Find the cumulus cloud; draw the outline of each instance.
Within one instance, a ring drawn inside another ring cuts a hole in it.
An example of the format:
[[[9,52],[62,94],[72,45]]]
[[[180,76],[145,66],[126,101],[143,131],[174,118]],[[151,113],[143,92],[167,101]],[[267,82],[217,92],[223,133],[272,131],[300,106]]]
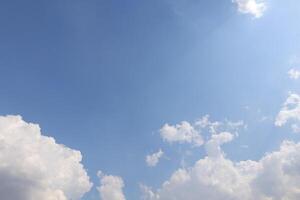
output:
[[[292,70],[291,68],[288,72],[288,74],[290,78],[291,79],[298,80],[296,79],[300,78],[300,71],[292,68]]]
[[[256,18],[260,18],[263,14],[266,9],[266,4],[264,0],[232,0],[237,6],[238,7],[238,11],[245,14],[250,14],[254,16]]]
[[[159,151],[150,155],[147,155],[146,158],[146,163],[149,167],[153,167],[157,165],[161,157],[163,156],[164,152],[160,149]]]
[[[187,168],[182,168],[175,171],[172,175],[169,180],[165,181],[161,187],[155,191],[148,187],[144,186],[142,188],[145,200],[183,200],[187,199],[192,200],[206,199],[215,200],[271,200],[279,199],[298,200],[300,197],[300,143],[296,143],[289,141],[284,141],[281,145],[280,150],[268,154],[257,161],[248,160],[236,162],[226,158],[226,155],[220,150],[220,145],[225,142],[229,142],[234,136],[229,133],[223,133],[213,136],[206,146],[207,156],[197,161],[194,166]],[[211,153],[211,147],[218,150]]]
[[[228,120],[220,121],[211,121],[209,115],[205,115],[197,120],[193,124],[186,121],[182,121],[181,123],[174,125],[165,124],[160,130],[160,134],[163,140],[172,143],[182,143],[180,144],[186,143],[191,144],[194,146],[200,146],[204,144],[204,140],[202,134],[216,134],[220,132],[224,132],[228,130],[235,133],[242,128],[246,128],[248,126],[242,121],[232,121]]]
[[[56,142],[52,137],[42,136],[39,125],[25,122],[20,116],[0,116],[0,189],[1,199],[26,200],[40,199],[47,200],[65,200],[69,199],[76,200],[80,199],[85,193],[89,191],[92,185],[86,171],[81,163],[82,157],[80,152],[69,148]]]
[[[219,134],[216,134],[212,135],[211,139],[205,144],[205,148],[208,155],[208,156],[213,157],[223,156],[222,155],[222,151],[220,147],[222,144],[227,143],[233,140],[234,137],[235,136],[228,132],[223,132]]]
[[[164,141],[166,141],[170,143],[178,142],[179,143],[191,143],[196,146],[200,146],[203,144],[203,140],[201,134],[188,122],[184,121],[174,126],[167,124],[164,125],[160,130],[160,134]]]
[[[106,175],[99,171],[98,174],[97,174],[100,179],[100,185],[97,189],[99,193],[101,200],[126,200],[126,199],[123,193],[124,182],[122,178],[118,176]]]
[[[287,99],[283,105],[277,116],[275,121],[275,125],[280,127],[284,125],[290,120],[299,121],[300,119],[300,97],[298,94],[294,93],[290,93]]]

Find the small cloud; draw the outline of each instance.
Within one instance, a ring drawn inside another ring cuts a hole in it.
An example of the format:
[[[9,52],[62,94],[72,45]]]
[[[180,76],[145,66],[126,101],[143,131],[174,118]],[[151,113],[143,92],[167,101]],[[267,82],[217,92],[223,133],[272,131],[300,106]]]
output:
[[[118,176],[109,175],[105,175],[103,172],[99,171],[98,170],[97,176],[99,177],[100,181],[100,185],[97,189],[101,198],[101,200],[126,200],[125,196],[123,193],[124,182],[122,178]]]
[[[182,121],[181,123],[173,125],[165,124],[160,130],[160,135],[164,141],[171,143],[190,144],[194,147],[198,147],[204,144],[203,136],[210,135],[216,135],[223,132],[232,132],[236,136],[238,136],[238,133],[241,129],[246,130],[248,126],[242,120],[236,121],[231,121],[226,119],[222,121],[211,121],[209,115],[205,115],[199,119],[197,119],[194,123],[190,123],[186,121]]]
[[[165,124],[160,130],[160,134],[164,141],[166,141],[170,143],[178,142],[179,143],[191,143],[195,145],[196,146],[200,146],[203,144],[203,140],[201,135],[200,134],[189,122],[184,121],[179,124],[172,126],[174,125]]]
[[[156,193],[152,191],[152,188],[147,186],[143,184],[140,184],[140,189],[142,193],[142,198],[140,199],[147,200],[155,200],[159,199],[158,193],[157,195]]]
[[[300,97],[298,94],[294,93],[290,93],[283,106],[279,112],[276,118],[275,123],[276,126],[280,127],[286,124],[289,120],[293,120],[300,121]]]
[[[238,11],[244,14],[250,14],[254,16],[255,18],[259,18],[262,17],[263,14],[266,9],[266,3],[262,0],[261,1],[257,0],[232,0],[237,6],[238,7]]]
[[[200,128],[205,128],[211,124],[210,120],[209,119],[210,116],[208,115],[204,115],[203,117],[196,121],[195,125],[196,123],[196,125],[202,127]]]
[[[163,156],[164,152],[160,149],[159,151],[150,155],[147,155],[146,158],[146,164],[150,167],[155,167],[158,163],[161,157]]]
[[[289,70],[288,73],[288,74],[290,78],[291,79],[298,80],[296,79],[300,78],[300,71],[293,68]]]

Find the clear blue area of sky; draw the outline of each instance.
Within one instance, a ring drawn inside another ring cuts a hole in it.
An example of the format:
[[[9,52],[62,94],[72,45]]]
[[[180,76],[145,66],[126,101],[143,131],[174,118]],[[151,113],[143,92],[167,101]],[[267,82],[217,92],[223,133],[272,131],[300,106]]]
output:
[[[225,147],[227,155],[233,159],[258,159],[265,152],[278,148],[278,144],[285,138],[299,137],[274,127],[272,120],[257,123],[262,116],[275,117],[289,90],[296,91],[300,89],[297,83],[289,80],[286,73],[292,66],[288,63],[291,57],[300,54],[299,0],[268,0],[268,9],[262,18],[254,20],[251,16],[240,14],[230,0],[50,0],[1,0],[0,5],[0,114],[20,114],[26,121],[40,124],[43,134],[54,137],[58,142],[82,152],[84,164],[94,184],[99,184],[95,173],[101,169],[104,173],[122,176],[126,183],[125,194],[129,200],[139,199],[139,183],[144,183],[156,187],[169,177],[174,170],[180,166],[181,150],[174,145],[171,146],[162,142],[158,133],[159,128],[165,123],[175,124],[183,120],[192,121],[206,114],[210,114],[213,119],[244,120],[248,125],[248,129],[242,133],[238,139]],[[145,155],[158,150],[163,148],[169,159],[163,159],[157,168],[148,168],[145,163]],[[190,163],[204,155],[202,150],[194,150]],[[95,189],[83,199],[90,200],[96,199],[96,193]],[[249,148],[239,148],[247,144]]]

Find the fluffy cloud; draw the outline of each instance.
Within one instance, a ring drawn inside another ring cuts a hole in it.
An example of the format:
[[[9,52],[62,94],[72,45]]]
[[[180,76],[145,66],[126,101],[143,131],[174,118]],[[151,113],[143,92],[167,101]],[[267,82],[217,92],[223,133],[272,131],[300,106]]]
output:
[[[153,167],[157,165],[160,159],[163,155],[164,154],[162,150],[157,151],[159,152],[154,153],[151,155],[147,155],[146,158],[146,164],[151,167]]]
[[[297,80],[299,77],[300,79],[300,71],[295,69],[290,69],[288,72],[288,74],[291,80],[292,79]]]
[[[100,170],[98,173],[98,177],[100,178],[100,186],[98,187],[97,188],[101,198],[101,200],[124,200],[126,199],[122,191],[124,186],[124,183],[122,178],[117,176],[107,175],[103,174]]]
[[[207,134],[212,135],[229,130],[231,132],[237,134],[238,130],[242,128],[246,128],[248,126],[242,121],[231,121],[227,120],[221,121],[211,121],[209,115],[204,115],[203,117],[195,121],[195,123],[190,123],[186,121],[182,121],[181,123],[174,125],[165,124],[160,130],[160,134],[163,140],[170,143],[182,143],[180,144],[186,143],[191,144],[194,146],[200,146],[204,144],[204,140],[202,134]]]
[[[63,145],[57,144],[53,138],[41,135],[40,127],[37,124],[27,123],[19,116],[0,116],[0,189],[1,199],[26,200],[40,199],[47,200],[65,200],[69,199],[76,200],[80,199],[90,189],[92,185],[82,164],[81,165],[82,156],[80,152],[69,148]]]
[[[231,133],[227,132],[223,132],[219,134],[216,134],[212,135],[211,139],[206,143],[205,148],[208,155],[208,156],[213,157],[223,156],[222,151],[220,147],[222,144],[227,143],[233,140],[234,136]]]
[[[253,161],[249,160],[245,161],[235,162],[227,158],[225,154],[220,149],[220,145],[225,142],[229,142],[234,137],[228,133],[222,133],[212,137],[210,141],[206,144],[207,156],[197,162],[193,167],[180,169],[176,170],[168,181],[165,181],[161,188],[156,191],[151,190],[149,187],[143,186],[144,199],[149,200],[183,200],[187,199],[192,200],[204,199],[217,200],[238,200],[242,199],[247,200],[282,200],[286,199],[291,200],[298,200],[300,196],[300,143],[296,143],[288,141],[284,141],[279,150],[268,154],[258,161]],[[220,150],[221,151],[215,151],[211,154],[211,148]]]
[[[290,120],[299,121],[300,119],[300,97],[298,94],[294,93],[290,93],[287,99],[283,105],[283,106],[277,116],[275,121],[275,125],[280,127],[284,125]]]
[[[160,130],[160,134],[164,141],[166,141],[170,143],[178,142],[179,143],[191,143],[196,146],[200,146],[203,144],[203,140],[201,135],[200,134],[189,122],[184,121],[180,123],[182,124],[178,124],[174,126],[167,124],[164,125]]]
[[[238,11],[245,14],[250,14],[254,16],[256,18],[260,18],[263,14],[266,9],[266,3],[262,0],[232,0],[237,6],[238,7]]]

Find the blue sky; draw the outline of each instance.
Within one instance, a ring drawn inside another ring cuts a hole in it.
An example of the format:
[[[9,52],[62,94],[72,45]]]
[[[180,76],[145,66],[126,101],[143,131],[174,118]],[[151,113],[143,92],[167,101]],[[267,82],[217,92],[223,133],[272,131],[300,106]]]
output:
[[[140,199],[140,183],[159,189],[163,182],[169,179],[173,172],[182,166],[183,158],[188,166],[193,166],[195,162],[205,156],[204,148],[193,147],[189,144],[171,144],[161,139],[160,130],[164,124],[176,125],[183,121],[194,122],[208,113],[214,121],[242,121],[248,126],[239,131],[239,137],[223,147],[228,159],[235,161],[251,159],[258,160],[267,153],[278,149],[283,140],[292,140],[296,142],[300,139],[300,135],[292,132],[289,126],[278,127],[274,125],[274,121],[290,92],[299,92],[299,81],[290,79],[287,72],[292,68],[299,68],[300,53],[299,2],[295,0],[267,0],[262,2],[267,6],[260,17],[255,17],[253,13],[244,13],[237,9],[237,3],[227,0],[154,0],[150,1],[84,0],[67,0],[37,1],[5,0],[0,2],[0,109],[0,115],[21,115],[25,121],[40,124],[43,135],[55,138],[57,142],[73,149],[80,150],[83,156],[83,164],[94,186],[82,199],[87,200],[99,199],[96,188],[99,184],[97,171],[122,177],[125,185],[123,189],[126,198],[131,200]],[[148,167],[145,161],[145,156],[156,152],[161,148],[164,154],[156,167]],[[209,140],[209,136],[203,136],[205,140]]]

